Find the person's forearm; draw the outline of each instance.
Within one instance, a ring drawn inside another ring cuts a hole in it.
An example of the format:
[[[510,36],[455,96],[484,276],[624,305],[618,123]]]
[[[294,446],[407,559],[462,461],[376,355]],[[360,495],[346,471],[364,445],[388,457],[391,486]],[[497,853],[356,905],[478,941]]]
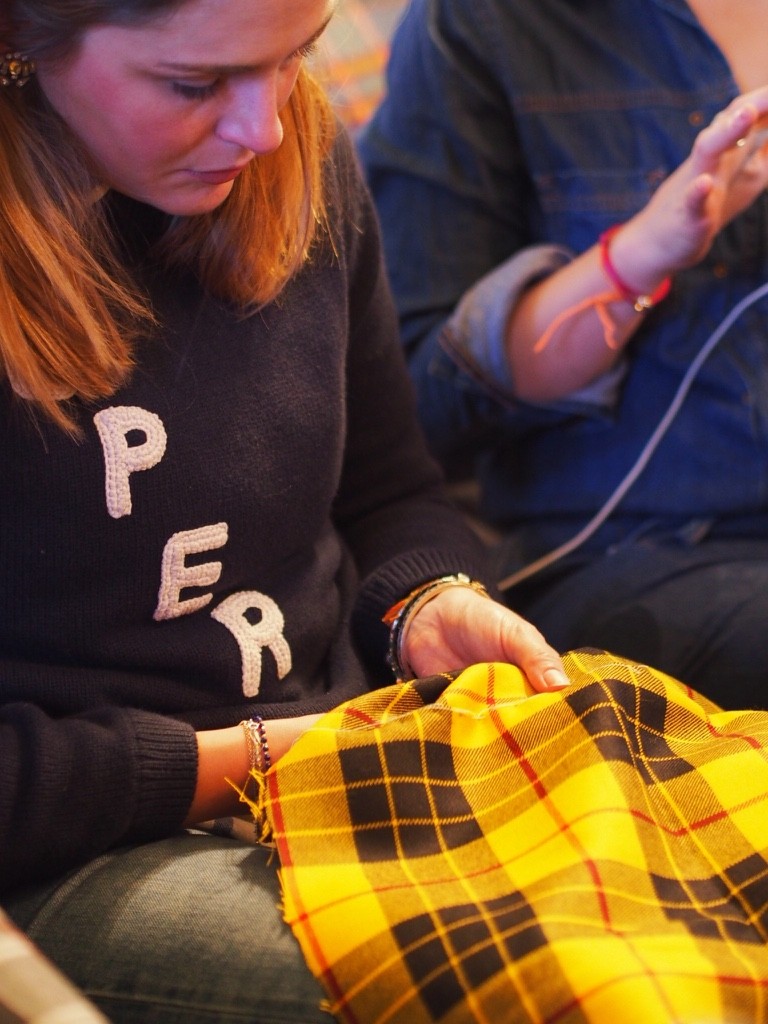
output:
[[[578,390],[609,370],[641,323],[646,313],[637,311],[631,301],[619,297],[601,262],[600,248],[597,244],[572,262],[526,291],[513,310],[507,329],[507,353],[518,398],[529,401],[553,401]],[[634,226],[631,221],[610,240],[610,259],[621,278],[640,294],[651,294],[666,276],[666,267],[654,267],[635,259]],[[601,318],[596,300],[605,300],[613,292],[617,297],[604,305],[604,314],[609,320],[608,326]],[[552,330],[557,317],[562,317],[560,325]]]
[[[213,818],[243,812],[244,808],[238,790],[244,788],[248,779],[250,767],[248,746],[245,733],[241,725],[221,729],[198,732],[198,776],[194,797],[185,822],[187,826]],[[266,721],[264,725],[268,738],[270,759],[273,764],[282,757],[299,736],[309,728],[321,716],[309,715],[300,717]]]

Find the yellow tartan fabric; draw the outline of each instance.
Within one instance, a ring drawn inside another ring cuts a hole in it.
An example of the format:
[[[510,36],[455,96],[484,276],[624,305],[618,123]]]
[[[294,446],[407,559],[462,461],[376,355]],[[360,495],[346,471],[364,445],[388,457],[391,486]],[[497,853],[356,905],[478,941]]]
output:
[[[445,1022],[657,1023],[768,1022],[768,712],[724,712],[664,674],[601,652],[578,651],[564,658],[573,687],[555,694],[529,694],[518,670],[503,664],[477,665],[458,674],[396,685],[350,702],[322,719],[266,776],[266,809],[280,859],[285,915],[338,1020],[358,1024]]]

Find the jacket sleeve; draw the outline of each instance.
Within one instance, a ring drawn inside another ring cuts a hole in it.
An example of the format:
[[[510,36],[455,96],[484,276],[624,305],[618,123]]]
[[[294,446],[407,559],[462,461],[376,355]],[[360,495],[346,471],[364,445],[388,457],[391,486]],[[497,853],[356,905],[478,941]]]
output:
[[[441,329],[465,293],[503,261],[533,241],[525,212],[530,185],[516,136],[514,122],[501,85],[492,78],[486,59],[493,41],[484,39],[483,15],[466,2],[440,4],[425,0],[412,0],[394,38],[390,57],[385,100],[357,142],[362,162],[381,219],[386,261],[399,313],[402,340],[418,392],[420,414],[432,447],[443,452],[452,433],[470,431],[473,425],[473,389],[469,380],[456,384],[454,368],[440,346]]]
[[[510,314],[511,300],[533,281],[558,268],[571,255],[554,247],[541,247],[530,218],[534,192],[504,82],[495,75],[493,55],[499,46],[486,5],[460,0],[412,0],[393,40],[384,102],[358,138],[359,152],[381,221],[386,261],[399,314],[401,338],[417,390],[419,414],[432,449],[448,467],[459,467],[483,437],[491,437],[501,424],[515,430],[515,419],[538,418],[540,412],[515,401],[504,364],[502,321]],[[479,337],[487,362],[479,367],[476,348],[466,363],[455,348],[445,351],[445,327],[461,303],[484,310],[486,333]]]

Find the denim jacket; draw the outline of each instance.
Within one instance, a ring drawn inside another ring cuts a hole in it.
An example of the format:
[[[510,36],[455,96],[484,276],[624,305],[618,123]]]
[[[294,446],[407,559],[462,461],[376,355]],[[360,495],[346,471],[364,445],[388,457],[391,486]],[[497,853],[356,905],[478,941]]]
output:
[[[503,351],[503,327],[522,288],[594,244],[601,231],[642,209],[659,183],[688,156],[695,136],[739,91],[728,64],[684,0],[412,0],[393,42],[385,101],[359,140],[360,153],[382,220],[387,258],[421,413],[432,447],[450,470],[470,469],[480,477],[484,515],[506,531],[525,524],[530,555],[573,534],[605,501],[629,471],[664,414],[695,355],[732,308],[768,278],[768,201],[764,195],[719,235],[703,263],[676,276],[670,296],[647,314],[620,363],[607,377],[553,405],[533,406],[516,401]],[[612,522],[673,524],[695,521],[762,524],[768,490],[768,298],[745,310],[706,359],[662,442],[613,515]]]

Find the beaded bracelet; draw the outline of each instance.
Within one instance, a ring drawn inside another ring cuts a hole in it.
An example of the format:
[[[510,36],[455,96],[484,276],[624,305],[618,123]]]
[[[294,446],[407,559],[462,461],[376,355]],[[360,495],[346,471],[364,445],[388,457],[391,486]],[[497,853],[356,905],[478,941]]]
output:
[[[623,299],[631,303],[637,312],[642,312],[651,308],[667,296],[671,287],[671,277],[666,277],[652,293],[639,294],[634,290],[621,278],[612,262],[609,250],[610,243],[614,236],[624,225],[616,224],[609,228],[600,235],[599,239],[601,263],[603,269]]]
[[[445,589],[456,586],[468,587],[486,597],[490,597],[484,585],[463,573],[457,573],[444,576],[426,583],[416,588],[404,598],[389,609],[382,620],[390,629],[389,643],[386,659],[388,665],[397,679],[413,678],[414,673],[403,656],[403,644],[407,629],[415,615],[421,608]]]
[[[240,722],[245,734],[248,755],[250,772],[266,773],[271,767],[272,763],[263,719],[256,714],[250,719]]]

